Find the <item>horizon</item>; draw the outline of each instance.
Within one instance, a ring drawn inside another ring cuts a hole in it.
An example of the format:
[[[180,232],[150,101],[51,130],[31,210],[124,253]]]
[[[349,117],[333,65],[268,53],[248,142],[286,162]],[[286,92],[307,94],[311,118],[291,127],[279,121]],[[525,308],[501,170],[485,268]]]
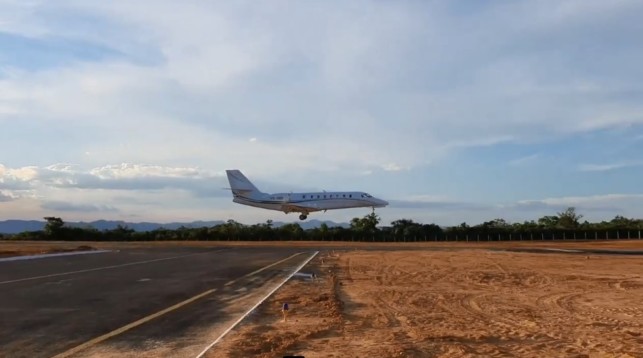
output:
[[[293,221],[287,221],[268,219],[263,222],[243,222],[232,219],[216,219],[204,220],[182,221],[141,221],[113,220],[100,218],[91,220],[68,220],[63,217],[58,217],[66,224],[90,224],[98,222],[109,222],[114,223],[121,222],[134,225],[147,224],[159,225],[170,224],[189,224],[218,222],[218,225],[233,221],[246,226],[250,226],[264,224],[269,221],[273,224],[282,225],[294,223],[306,226],[311,226],[313,222],[318,224],[327,223],[331,223],[337,225],[350,225],[352,219],[362,218],[366,216],[352,218],[346,221],[340,221],[312,219]],[[436,225],[443,228],[454,227],[458,227],[463,224],[473,227],[480,226],[487,223],[498,220],[504,220],[508,225],[517,224],[538,223],[542,217],[528,219],[521,221],[509,221],[499,217],[482,222],[464,222],[454,225],[445,225],[435,222],[423,222],[401,217],[393,220],[387,223],[383,220],[380,220],[379,227],[383,227],[392,226],[393,222],[400,220],[410,220],[416,224],[427,225]],[[643,221],[641,218],[623,217],[618,215],[610,219],[598,221],[592,221],[586,220],[583,214],[575,211],[575,208],[567,208],[574,209],[575,213],[579,215],[578,224],[588,223],[593,224],[607,223],[620,217],[630,220],[636,220]],[[13,221],[32,222],[47,223],[47,219],[1,219],[0,223]],[[563,213],[558,212],[550,214],[545,217],[559,216]]]
[[[68,221],[180,222],[230,220],[241,222],[300,222],[296,215],[233,204],[224,170],[239,169],[263,192],[364,191],[391,204],[375,211],[384,223],[403,218],[446,226],[490,221],[500,217],[511,223],[533,220],[573,207],[590,222],[608,221],[618,216],[643,219],[643,91],[642,2],[629,0],[613,3],[598,1],[566,2],[551,1],[489,2],[380,2],[374,1],[307,3],[282,2],[254,3],[143,1],[132,3],[107,3],[98,1],[41,3],[10,0],[0,4],[0,67],[0,220],[29,220],[53,215]],[[308,220],[343,222],[371,213],[367,208],[311,213]]]

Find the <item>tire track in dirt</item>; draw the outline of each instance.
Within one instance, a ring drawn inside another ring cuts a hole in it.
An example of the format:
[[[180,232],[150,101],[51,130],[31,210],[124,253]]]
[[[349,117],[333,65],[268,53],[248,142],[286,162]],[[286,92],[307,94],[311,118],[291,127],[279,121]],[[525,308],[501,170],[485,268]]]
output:
[[[589,260],[569,254],[543,255],[528,253],[488,253],[481,251],[459,252],[415,251],[381,252],[375,251],[350,251],[334,257],[342,303],[342,323],[339,328],[312,335],[310,339],[318,339],[316,347],[334,347],[329,352],[310,354],[311,357],[339,356],[406,357],[442,356],[446,357],[575,356],[636,356],[641,345],[643,294],[638,286],[638,277],[623,273],[643,272],[640,261],[630,260],[624,264],[622,258],[593,258]],[[300,352],[309,357],[310,350]],[[314,347],[307,342],[305,347]]]

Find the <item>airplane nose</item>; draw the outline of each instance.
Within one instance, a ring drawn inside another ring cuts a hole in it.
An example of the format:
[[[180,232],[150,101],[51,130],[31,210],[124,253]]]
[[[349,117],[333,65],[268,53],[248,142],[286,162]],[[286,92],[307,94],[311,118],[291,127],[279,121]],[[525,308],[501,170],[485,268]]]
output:
[[[381,199],[377,199],[377,203],[378,205],[376,206],[381,207],[383,207],[388,205],[389,203],[386,201]]]

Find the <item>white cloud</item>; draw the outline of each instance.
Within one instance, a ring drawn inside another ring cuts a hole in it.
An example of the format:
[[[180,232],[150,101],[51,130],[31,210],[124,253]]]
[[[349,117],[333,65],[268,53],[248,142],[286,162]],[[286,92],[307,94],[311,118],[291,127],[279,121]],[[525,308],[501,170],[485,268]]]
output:
[[[88,173],[102,179],[115,179],[158,176],[163,177],[170,177],[174,178],[179,177],[201,177],[207,174],[197,168],[188,168],[184,167],[176,168],[151,165],[144,165],[128,163],[123,163],[119,165],[110,165],[92,169]]]
[[[6,190],[0,190],[0,202],[5,202],[14,200],[16,198],[14,194],[10,191]]]
[[[509,161],[508,164],[511,166],[522,166],[531,163],[536,160],[540,157],[540,155],[536,153],[536,154],[529,155],[514,159]]]
[[[579,166],[579,170],[582,171],[596,172],[616,170],[619,169],[631,167],[643,166],[643,161],[627,161],[625,162],[621,162],[605,164],[583,164]]]
[[[407,168],[397,165],[399,164],[393,163],[388,163],[382,166],[382,168],[383,170],[388,171],[396,171],[407,170],[411,168]]]
[[[83,204],[78,204],[60,201],[47,201],[43,202],[41,206],[43,210],[53,211],[60,212],[80,212],[84,213],[101,212],[117,212],[118,210],[111,206],[105,205]]]
[[[62,164],[55,164],[43,168],[29,167],[13,169],[0,166],[0,182],[4,187],[17,190],[26,189],[38,196],[42,193],[52,189],[111,190],[140,191],[166,189],[186,190],[197,195],[208,196],[223,196],[224,194],[215,189],[216,182],[220,188],[225,180],[222,173],[214,173],[197,168],[185,167],[169,167],[139,164],[123,163],[118,165],[111,165],[85,170],[76,165]],[[19,182],[15,182],[16,175],[21,175]]]
[[[574,206],[585,206],[587,207],[598,206],[620,201],[639,200],[643,200],[643,194],[607,194],[603,195],[575,196],[568,197],[548,198],[540,200],[528,201],[519,201],[517,205],[528,205],[534,203],[540,203],[553,206],[563,206],[567,207]]]
[[[25,167],[12,169],[13,168],[8,168],[1,164],[0,165],[0,182],[4,183],[6,181],[29,181],[35,179],[37,176],[37,168],[32,166]]]

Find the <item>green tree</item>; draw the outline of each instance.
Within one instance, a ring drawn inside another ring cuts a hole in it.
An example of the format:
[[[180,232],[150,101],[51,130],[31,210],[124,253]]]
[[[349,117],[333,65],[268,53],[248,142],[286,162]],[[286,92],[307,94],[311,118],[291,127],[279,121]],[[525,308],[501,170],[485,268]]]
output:
[[[392,230],[393,234],[398,237],[406,237],[410,238],[421,237],[423,236],[422,229],[422,225],[413,221],[409,219],[399,219],[391,222]]]
[[[379,216],[373,212],[367,215],[362,218],[352,218],[350,225],[351,229],[360,232],[377,232],[377,225],[379,224],[380,220]]]
[[[511,225],[505,220],[501,218],[498,218],[493,220],[485,222],[477,226],[487,229],[491,228],[496,229],[507,229],[511,227]]]
[[[281,235],[280,240],[292,240],[301,239],[304,233],[304,231],[301,226],[297,223],[288,223],[281,226],[278,231]]]
[[[61,233],[64,225],[64,221],[61,218],[57,217],[44,217],[45,221],[46,219],[46,224],[44,230],[46,235],[53,238],[60,236]]]
[[[569,207],[564,211],[558,214],[558,225],[564,228],[568,229],[577,228],[579,225],[579,221],[583,216],[576,213],[575,207]]]
[[[543,227],[546,228],[554,228],[558,226],[560,220],[559,216],[545,216],[538,219],[538,224]]]

